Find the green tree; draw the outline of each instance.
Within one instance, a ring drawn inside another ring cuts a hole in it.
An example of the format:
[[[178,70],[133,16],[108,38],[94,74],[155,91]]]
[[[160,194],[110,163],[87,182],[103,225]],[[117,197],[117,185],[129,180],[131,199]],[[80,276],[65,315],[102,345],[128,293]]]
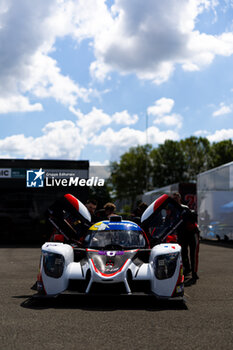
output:
[[[217,167],[223,164],[233,161],[233,143],[231,139],[227,140],[221,141],[217,143],[213,143],[210,150],[210,167],[212,168]]]
[[[182,150],[187,168],[187,179],[190,181],[196,180],[196,176],[201,172],[208,170],[210,167],[210,143],[207,138],[193,136],[180,141],[180,145]]]
[[[121,199],[126,198],[130,199],[132,208],[133,206],[137,195],[141,194],[147,190],[149,185],[149,178],[151,170],[151,164],[149,155],[152,149],[151,145],[147,145],[143,146],[139,146],[130,148],[130,150],[122,155],[119,162],[111,162],[111,182],[117,198]]]
[[[170,140],[166,140],[164,144],[159,145],[157,148],[152,150],[150,155],[152,163],[152,169],[153,184],[155,187],[159,187],[178,182],[182,182],[187,180],[187,167],[183,153],[179,142]]]

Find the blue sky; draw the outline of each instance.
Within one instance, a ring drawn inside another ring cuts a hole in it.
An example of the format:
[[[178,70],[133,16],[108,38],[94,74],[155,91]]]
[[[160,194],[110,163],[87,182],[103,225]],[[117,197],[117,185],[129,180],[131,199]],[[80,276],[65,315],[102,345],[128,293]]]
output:
[[[117,159],[132,146],[146,144],[146,114],[148,118],[148,140],[155,147],[167,139],[178,140],[194,135],[207,137],[212,143],[233,137],[233,36],[233,0],[225,0],[117,0],[113,1],[95,0],[41,0],[36,3],[26,0],[0,0],[0,158],[15,158],[88,159],[93,164],[104,164]]]

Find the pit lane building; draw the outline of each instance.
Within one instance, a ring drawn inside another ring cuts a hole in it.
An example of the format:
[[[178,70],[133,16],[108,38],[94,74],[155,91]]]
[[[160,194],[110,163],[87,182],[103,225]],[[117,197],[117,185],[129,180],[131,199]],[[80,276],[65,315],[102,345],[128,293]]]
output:
[[[48,207],[58,198],[66,193],[70,193],[77,197],[84,203],[88,197],[89,191],[88,186],[74,186],[62,186],[61,181],[71,176],[85,179],[89,179],[89,161],[51,160],[31,160],[9,159],[0,159],[0,243],[39,243],[44,241],[49,229],[46,222],[45,214]],[[42,183],[43,176],[48,176],[52,184],[52,179],[56,180],[55,186],[47,186]],[[36,181],[30,181],[30,177],[35,169],[38,175]]]

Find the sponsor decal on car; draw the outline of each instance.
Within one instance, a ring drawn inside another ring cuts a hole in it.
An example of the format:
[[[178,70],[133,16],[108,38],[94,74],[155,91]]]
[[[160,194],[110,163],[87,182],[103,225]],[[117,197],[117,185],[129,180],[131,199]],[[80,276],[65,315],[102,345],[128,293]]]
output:
[[[102,230],[100,231],[107,229],[105,228],[109,228],[109,226],[103,222],[98,222],[100,223],[97,223],[91,226],[90,229],[91,230]]]

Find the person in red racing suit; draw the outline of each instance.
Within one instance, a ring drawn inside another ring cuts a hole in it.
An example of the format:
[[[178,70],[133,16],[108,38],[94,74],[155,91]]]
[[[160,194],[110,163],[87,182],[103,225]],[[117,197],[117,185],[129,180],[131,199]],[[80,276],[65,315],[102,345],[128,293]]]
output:
[[[195,212],[190,210],[188,206],[181,204],[181,197],[179,193],[173,193],[172,198],[178,202],[182,207],[184,209],[182,217],[183,218],[183,222],[177,230],[178,238],[178,242],[182,248],[182,257],[184,269],[184,275],[188,275],[191,271],[192,275],[192,279],[194,282],[199,278],[197,274],[198,268],[199,243],[200,233],[197,222],[197,218]]]

